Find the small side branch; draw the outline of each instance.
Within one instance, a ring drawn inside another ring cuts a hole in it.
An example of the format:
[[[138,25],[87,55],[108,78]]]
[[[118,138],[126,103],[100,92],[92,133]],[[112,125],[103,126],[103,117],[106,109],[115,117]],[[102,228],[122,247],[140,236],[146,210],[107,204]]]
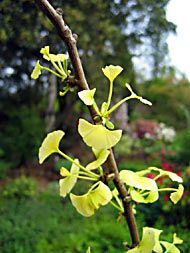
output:
[[[67,47],[68,51],[73,67],[77,81],[78,86],[80,90],[85,90],[89,88],[83,69],[76,44],[77,42],[77,37],[70,29],[65,23],[62,17],[62,13],[61,9],[55,10],[51,4],[46,0],[35,0],[35,1],[41,10],[50,20],[53,24],[57,30],[59,35],[65,43]],[[114,183],[119,193],[123,203],[124,209],[124,215],[127,222],[133,243],[132,247],[136,246],[139,242],[139,237],[134,215],[132,209],[129,199],[130,197],[122,181],[120,180],[119,173],[112,149],[110,151],[110,155],[109,155],[107,164],[110,171],[115,175],[114,179]],[[89,110],[93,120],[95,121],[96,112],[92,106],[88,106]]]

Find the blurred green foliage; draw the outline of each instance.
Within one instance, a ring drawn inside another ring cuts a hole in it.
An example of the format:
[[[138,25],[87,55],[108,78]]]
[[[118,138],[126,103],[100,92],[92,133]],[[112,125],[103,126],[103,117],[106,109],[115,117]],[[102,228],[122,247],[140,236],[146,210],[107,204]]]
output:
[[[159,122],[163,122],[168,125],[173,127],[178,130],[190,127],[190,102],[189,98],[190,90],[190,85],[189,81],[185,78],[181,77],[180,79],[176,79],[176,74],[175,72],[169,75],[148,81],[145,82],[142,86],[144,96],[148,97],[148,98],[153,104],[151,108],[147,111],[145,116],[148,118],[152,118]]]
[[[44,126],[38,112],[35,108],[20,107],[22,108],[17,108],[10,110],[4,111],[3,114],[5,119],[2,123],[0,127],[1,131],[0,132],[0,138],[1,140],[0,147],[3,151],[2,161],[9,162],[14,166],[18,166],[24,164],[28,161],[31,161],[35,156],[37,160],[38,149],[41,143],[41,139],[43,138],[44,130]]]
[[[41,194],[36,199],[14,199],[4,198],[0,200],[0,213],[2,221],[0,224],[0,232],[1,236],[0,241],[0,251],[4,253],[22,252],[33,253],[59,253],[66,252],[74,253],[85,252],[85,251],[89,245],[94,252],[116,252],[119,248],[122,253],[122,243],[130,238],[126,230],[125,222],[118,223],[114,220],[117,218],[115,213],[115,219],[113,219],[113,212],[112,207],[101,208],[104,210],[98,211],[96,215],[89,219],[81,217],[69,203],[65,204],[61,203],[60,197],[56,193],[49,190]]]
[[[180,132],[176,137],[173,144],[172,145],[173,150],[175,151],[175,155],[173,156],[173,160],[178,163],[184,165],[190,165],[190,128],[189,128]]]
[[[91,246],[92,252],[100,253],[105,252],[113,253],[118,252],[125,252],[124,247],[122,248],[122,243],[130,240],[124,220],[116,222],[117,217],[115,212],[113,220],[113,208],[108,206],[101,209],[92,217],[88,219],[80,216],[67,200],[61,200],[57,193],[56,187],[57,183],[51,184],[45,192],[39,194],[34,198],[11,198],[1,197],[0,202],[0,214],[1,216],[0,231],[1,236],[0,241],[0,251],[4,253],[22,252],[33,253],[60,253],[64,252],[73,253],[84,253],[88,246]],[[180,238],[184,239],[185,243],[180,246],[183,252],[188,252],[189,242],[188,238],[189,234],[187,225],[183,225],[179,223],[175,225],[167,224],[162,212],[158,212],[158,206],[149,206],[143,208],[138,215],[137,220],[141,227],[144,226],[145,218],[153,216],[152,222],[145,223],[151,225],[155,225],[156,228],[164,230],[164,239],[171,239],[171,234],[175,232],[180,235]],[[137,211],[139,211],[139,206],[137,206]],[[151,208],[151,214],[149,213]]]
[[[24,176],[22,176],[11,181],[10,183],[6,184],[6,185],[2,192],[2,196],[6,197],[7,198],[13,198],[17,199],[26,198],[30,198],[34,197],[37,192],[37,182],[31,178],[29,178],[23,175]]]
[[[2,179],[6,178],[6,177],[11,166],[10,160],[9,162],[4,160],[4,156],[5,156],[4,150],[0,148],[0,179]]]

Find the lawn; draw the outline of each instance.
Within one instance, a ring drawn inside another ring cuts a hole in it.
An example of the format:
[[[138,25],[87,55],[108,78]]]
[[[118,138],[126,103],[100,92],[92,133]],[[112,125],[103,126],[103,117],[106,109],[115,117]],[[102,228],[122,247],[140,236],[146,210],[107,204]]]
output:
[[[124,219],[117,221],[118,215],[111,206],[102,207],[97,211],[95,215],[89,218],[85,218],[78,214],[70,203],[69,199],[62,199],[59,197],[57,183],[53,182],[48,185],[46,190],[42,192],[23,196],[21,194],[16,197],[7,196],[0,199],[0,214],[1,218],[0,229],[0,252],[8,253],[83,253],[90,246],[92,252],[100,253],[105,252],[113,253],[118,252],[125,252],[124,243],[130,239]],[[151,217],[147,207],[141,209],[141,214],[137,214],[138,225],[142,227],[145,225],[145,219],[151,225],[152,221],[155,220],[155,226],[164,230],[163,235],[163,239],[172,239],[172,233],[177,232],[185,242],[181,247],[183,253],[187,253],[190,245],[188,238],[190,234],[187,228],[181,224],[164,226],[164,217],[157,214],[156,210],[159,206],[155,206],[155,212],[150,213],[155,216]]]

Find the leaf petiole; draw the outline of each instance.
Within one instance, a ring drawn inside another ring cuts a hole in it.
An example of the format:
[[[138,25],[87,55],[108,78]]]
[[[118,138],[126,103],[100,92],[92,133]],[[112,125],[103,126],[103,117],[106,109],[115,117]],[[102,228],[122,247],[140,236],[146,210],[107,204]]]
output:
[[[62,76],[56,72],[51,69],[47,67],[42,66],[42,70],[45,70],[50,72],[56,76],[60,78],[62,78]]]
[[[108,110],[110,105],[113,92],[113,81],[110,81],[109,94],[108,93],[107,107],[106,109]]]
[[[58,149],[58,153],[66,159],[80,168],[93,178],[97,179],[95,180],[99,179],[99,175],[96,174],[90,171],[89,171],[83,166],[79,164],[67,155]]]
[[[110,201],[110,204],[116,208],[118,210],[123,213],[124,211],[122,208],[112,201]]]
[[[113,112],[115,110],[121,105],[125,102],[131,99],[136,99],[134,98],[139,99],[140,97],[134,94],[131,95],[127,97],[126,97],[113,106],[110,110],[109,109],[105,115],[106,116],[107,116]]]

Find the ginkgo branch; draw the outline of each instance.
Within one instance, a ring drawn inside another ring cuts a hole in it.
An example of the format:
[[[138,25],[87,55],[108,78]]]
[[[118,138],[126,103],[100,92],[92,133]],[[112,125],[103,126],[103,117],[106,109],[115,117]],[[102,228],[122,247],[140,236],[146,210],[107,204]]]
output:
[[[67,47],[71,62],[72,63],[76,78],[78,81],[78,86],[80,90],[88,90],[89,88],[83,69],[81,62],[76,44],[76,38],[70,29],[65,23],[60,12],[56,11],[50,3],[46,0],[35,0],[35,1],[42,11],[50,20],[54,25],[58,32],[58,33],[65,43]],[[119,176],[119,172],[117,166],[113,152],[112,153],[112,149],[108,158],[109,169],[115,174],[114,183],[119,193],[120,198],[121,197],[124,209],[124,216],[128,225],[132,241],[132,247],[136,246],[139,242],[139,239],[137,227],[135,219],[133,212],[132,207],[128,199],[128,193],[124,185]],[[92,106],[88,106],[91,116],[95,123],[95,119],[97,115],[97,107],[96,109],[93,104]]]

